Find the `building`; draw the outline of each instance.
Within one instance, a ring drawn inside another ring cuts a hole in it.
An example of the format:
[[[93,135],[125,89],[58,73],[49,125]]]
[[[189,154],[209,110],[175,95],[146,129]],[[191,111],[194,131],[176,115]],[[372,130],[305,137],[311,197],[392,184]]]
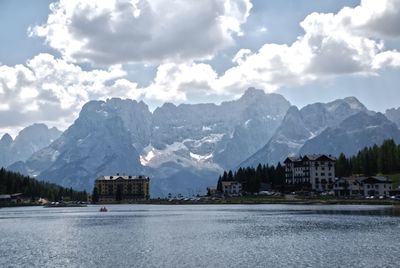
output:
[[[11,195],[9,194],[1,194],[0,197],[0,203],[6,203],[11,202]]]
[[[342,197],[349,197],[372,196],[389,196],[392,191],[392,181],[386,177],[373,176],[371,177],[344,177],[339,179],[335,181],[334,185],[334,189],[335,196]]]
[[[218,194],[218,190],[216,186],[211,186],[207,187],[207,195],[210,196],[214,196]]]
[[[222,188],[222,193],[227,196],[240,196],[242,192],[242,186],[240,182],[234,181],[223,181],[221,182]]]
[[[364,192],[364,196],[389,196],[389,195],[392,190],[392,182],[389,178],[380,176],[373,176],[371,177],[367,177],[362,180]]]
[[[321,192],[329,191],[333,189],[333,187],[335,176],[335,165],[336,158],[330,155],[316,154],[311,155],[306,155],[302,157],[289,157],[284,161],[285,167],[286,187],[291,190],[301,190]]]
[[[124,176],[126,175],[121,176],[118,174],[114,176],[101,176],[97,178],[95,182],[95,186],[97,190],[100,202],[115,201],[146,200],[150,198],[149,188],[149,184],[150,180],[149,177],[143,176]]]
[[[354,177],[342,177],[344,178],[340,178],[335,181],[333,189],[335,196],[340,197],[359,197],[364,195],[364,186],[362,180],[366,178]]]

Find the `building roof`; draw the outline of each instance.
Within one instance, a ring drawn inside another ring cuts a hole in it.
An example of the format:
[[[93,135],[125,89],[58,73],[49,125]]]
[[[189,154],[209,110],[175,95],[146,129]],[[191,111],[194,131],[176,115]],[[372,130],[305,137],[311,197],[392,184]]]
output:
[[[384,183],[392,183],[392,182],[388,177],[380,176],[373,176],[367,177],[361,176],[359,177],[343,177],[338,179],[337,181],[343,180],[351,182],[355,182],[367,184]]]
[[[287,157],[284,162],[284,163],[291,162],[299,162],[303,159],[300,157],[293,156],[291,157]]]
[[[364,177],[342,177],[338,179],[334,182],[343,181],[345,181],[355,183],[361,184],[362,180],[366,178]]]
[[[226,185],[238,184],[241,185],[241,183],[237,181],[223,181],[221,182],[223,186]]]
[[[303,157],[302,160],[319,161],[336,161],[336,158],[331,155],[319,154],[308,154]]]
[[[111,175],[107,176],[101,176],[96,179],[96,181],[104,180],[107,181],[126,180],[149,180],[149,177],[142,175],[135,176],[129,175]]]
[[[362,180],[363,183],[368,184],[385,183],[390,183],[391,185],[392,181],[388,177],[378,176],[370,176],[372,177],[368,177]]]
[[[308,160],[309,161],[336,161],[336,158],[331,155],[319,154],[308,154],[303,156],[297,156],[287,157],[284,162],[284,163],[293,162],[299,162]]]

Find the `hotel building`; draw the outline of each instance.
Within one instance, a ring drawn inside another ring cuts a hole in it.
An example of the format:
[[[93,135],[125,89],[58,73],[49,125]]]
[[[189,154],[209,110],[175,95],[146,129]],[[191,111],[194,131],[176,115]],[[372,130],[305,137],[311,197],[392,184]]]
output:
[[[149,188],[149,184],[150,180],[149,177],[143,176],[130,176],[122,175],[116,174],[118,175],[105,176],[101,176],[97,178],[95,182],[95,186],[98,192],[100,202],[115,201],[146,200],[150,198]]]

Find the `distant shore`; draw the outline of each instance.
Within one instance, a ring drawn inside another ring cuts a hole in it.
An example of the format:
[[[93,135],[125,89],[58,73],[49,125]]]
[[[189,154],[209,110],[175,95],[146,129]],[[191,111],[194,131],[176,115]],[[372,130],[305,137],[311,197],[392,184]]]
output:
[[[277,204],[300,205],[363,205],[400,205],[400,202],[388,199],[379,200],[379,199],[370,200],[366,199],[344,199],[322,198],[303,198],[289,199],[282,197],[278,197],[270,198],[272,197],[249,196],[247,197],[237,197],[209,200],[201,200],[196,201],[190,200],[166,199],[154,199],[131,202],[109,202],[105,203],[101,202],[96,204],[104,205],[111,204],[141,204],[164,205],[218,205],[241,204],[251,205],[262,204]]]
[[[246,205],[269,204],[303,205],[395,205],[400,207],[400,201],[388,199],[346,199],[324,198],[292,198],[290,199],[282,197],[274,197],[252,196],[246,196],[242,197],[236,197],[216,199],[200,199],[195,201],[191,200],[167,199],[160,199],[140,200],[128,202],[99,202],[93,205],[132,204],[165,205],[228,205],[230,204],[235,205],[242,204]],[[39,206],[44,206],[39,204],[31,204],[27,203],[23,204],[18,204],[12,203],[10,204],[0,204],[0,208],[9,207]]]

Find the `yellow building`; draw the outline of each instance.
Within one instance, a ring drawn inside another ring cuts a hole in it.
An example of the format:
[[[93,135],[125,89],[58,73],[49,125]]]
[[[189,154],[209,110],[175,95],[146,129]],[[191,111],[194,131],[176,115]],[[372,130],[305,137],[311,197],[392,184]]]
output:
[[[150,180],[149,177],[143,176],[124,176],[126,175],[120,176],[118,173],[117,175],[105,176],[101,176],[96,179],[95,184],[99,197],[99,202],[116,201],[143,200],[146,200],[150,198],[149,188],[149,184]]]

